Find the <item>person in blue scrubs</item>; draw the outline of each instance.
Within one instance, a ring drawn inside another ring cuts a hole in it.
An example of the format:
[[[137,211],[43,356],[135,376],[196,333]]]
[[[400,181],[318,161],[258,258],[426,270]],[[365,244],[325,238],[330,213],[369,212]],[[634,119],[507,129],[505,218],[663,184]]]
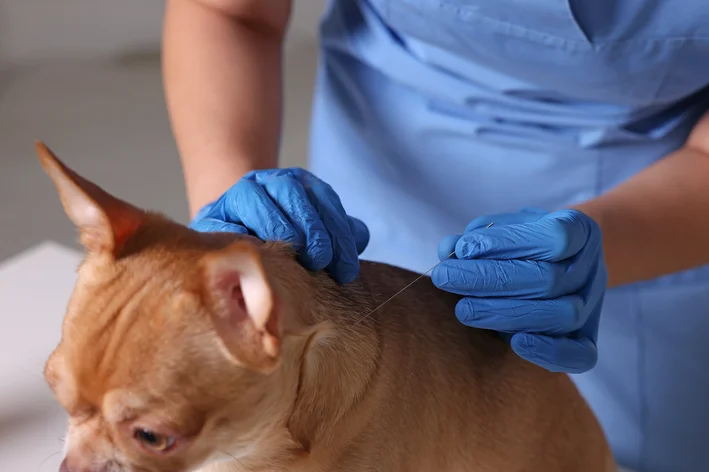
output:
[[[600,419],[620,463],[638,472],[698,472],[709,468],[709,253],[709,2],[699,0],[559,0],[538,2],[511,0],[330,0],[320,26],[320,53],[312,119],[309,169],[277,169],[281,111],[282,47],[292,7],[287,0],[169,0],[164,31],[164,77],[169,113],[184,168],[193,228],[203,231],[234,231],[293,242],[304,267],[326,270],[341,284],[356,278],[360,257],[423,272],[443,260],[430,276],[438,288],[465,295],[453,314],[462,324],[499,331],[518,355],[545,368],[569,373]]]

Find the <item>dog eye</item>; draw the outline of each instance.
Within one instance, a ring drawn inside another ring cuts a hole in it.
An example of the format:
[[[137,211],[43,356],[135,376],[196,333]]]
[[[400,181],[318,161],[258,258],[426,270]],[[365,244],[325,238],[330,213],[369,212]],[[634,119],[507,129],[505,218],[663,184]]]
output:
[[[161,435],[147,429],[141,429],[143,428],[134,430],[134,438],[143,446],[153,451],[163,453],[161,452],[166,452],[172,448],[175,443],[175,439],[173,438]]]

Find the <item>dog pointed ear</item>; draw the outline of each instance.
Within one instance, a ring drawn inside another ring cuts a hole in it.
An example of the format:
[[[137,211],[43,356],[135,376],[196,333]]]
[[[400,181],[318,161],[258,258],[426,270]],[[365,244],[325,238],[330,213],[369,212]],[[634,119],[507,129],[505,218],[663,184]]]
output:
[[[280,351],[280,330],[278,301],[267,275],[264,270],[259,252],[253,244],[247,241],[238,241],[222,250],[207,254],[201,261],[203,296],[216,331],[230,356],[236,363],[260,371],[270,371],[277,363]]]
[[[87,251],[94,253],[108,253],[114,257],[118,256],[126,242],[142,224],[144,213],[131,205],[111,195],[93,183],[82,177],[69,168],[44,144],[38,141],[36,145],[36,151],[43,167],[57,187],[60,199],[67,215],[79,230],[81,242]]]

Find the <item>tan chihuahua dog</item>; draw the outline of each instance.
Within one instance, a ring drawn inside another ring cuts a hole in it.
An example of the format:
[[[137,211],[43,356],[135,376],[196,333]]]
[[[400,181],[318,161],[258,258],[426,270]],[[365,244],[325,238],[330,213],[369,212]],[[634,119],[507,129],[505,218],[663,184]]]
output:
[[[357,282],[340,287],[325,274],[306,272],[285,245],[232,234],[203,234],[121,201],[64,166],[43,143],[36,144],[42,164],[56,185],[66,213],[78,228],[86,252],[64,322],[61,342],[46,364],[46,379],[70,417],[63,472],[490,472],[610,472],[616,470],[608,445],[594,416],[566,374],[551,373],[519,358],[496,334],[461,326],[452,314],[458,297],[438,290],[426,278],[359,323],[370,311],[415,278],[416,274],[385,265],[363,262]]]

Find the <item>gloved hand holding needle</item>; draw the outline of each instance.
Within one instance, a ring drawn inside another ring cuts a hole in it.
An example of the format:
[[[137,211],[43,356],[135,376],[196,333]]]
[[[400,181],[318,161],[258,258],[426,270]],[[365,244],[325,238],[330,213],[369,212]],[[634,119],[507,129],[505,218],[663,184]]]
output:
[[[439,288],[465,296],[456,306],[456,316],[464,325],[503,332],[517,355],[553,371],[584,372],[596,364],[598,325],[607,282],[607,274],[603,256],[600,230],[595,222],[581,212],[568,210],[549,213],[527,209],[518,213],[487,216],[475,219],[467,226],[463,235],[445,238],[438,247],[442,263],[433,270],[432,279]],[[452,251],[455,256],[447,258]],[[494,225],[485,224],[492,220]]]

